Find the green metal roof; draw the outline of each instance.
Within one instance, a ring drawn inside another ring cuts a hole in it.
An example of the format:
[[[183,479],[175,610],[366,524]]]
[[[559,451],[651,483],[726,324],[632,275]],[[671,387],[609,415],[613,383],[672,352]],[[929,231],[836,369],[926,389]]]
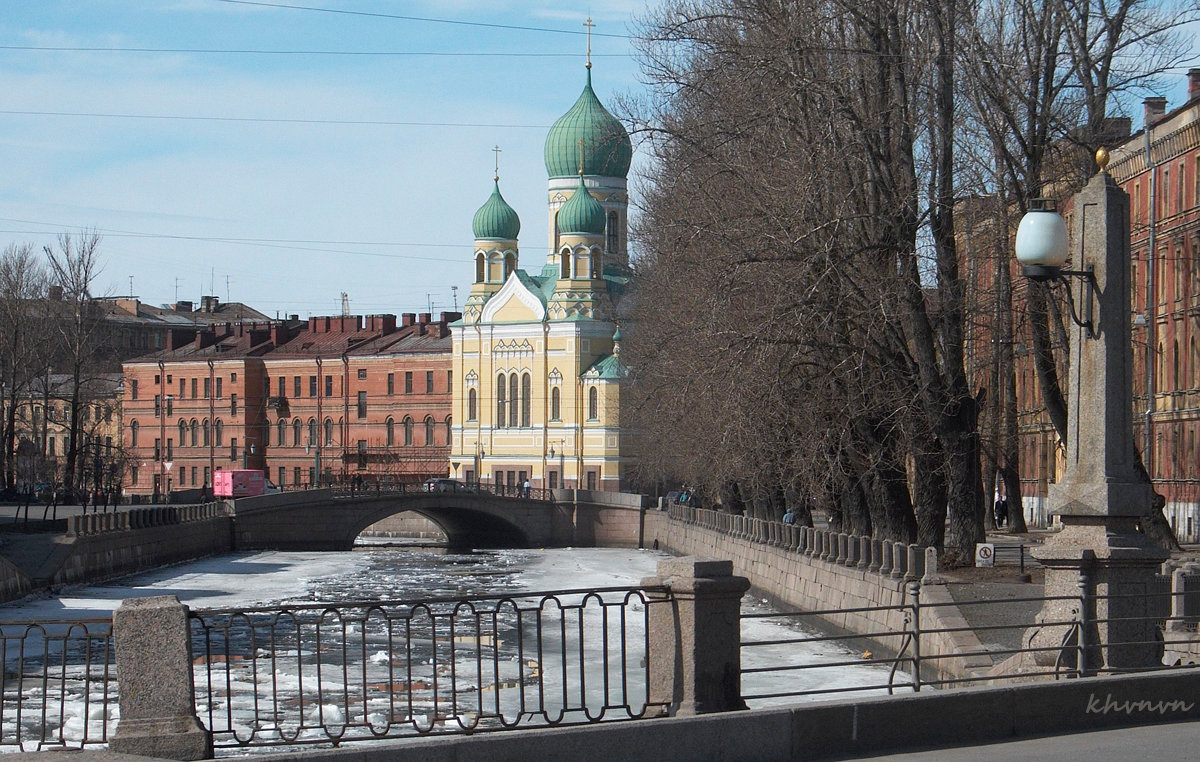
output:
[[[632,144],[629,136],[622,125],[601,103],[592,89],[590,67],[584,90],[570,110],[556,121],[547,135],[544,152],[546,169],[551,178],[572,177],[580,172],[580,140],[582,140],[582,174],[591,176],[627,177],[632,157]]]
[[[582,176],[580,176],[578,185],[573,196],[559,209],[557,217],[557,225],[560,232],[566,234],[604,235],[606,225],[606,214],[602,204],[591,195],[584,185]]]
[[[626,376],[627,372],[617,356],[611,355],[606,355],[598,360],[589,368],[584,372],[584,376],[588,378],[596,378],[612,380],[622,378]]]
[[[475,240],[489,239],[516,240],[521,227],[519,217],[513,208],[505,201],[500,193],[497,178],[495,182],[494,191],[487,201],[478,209],[473,218],[473,227]]]

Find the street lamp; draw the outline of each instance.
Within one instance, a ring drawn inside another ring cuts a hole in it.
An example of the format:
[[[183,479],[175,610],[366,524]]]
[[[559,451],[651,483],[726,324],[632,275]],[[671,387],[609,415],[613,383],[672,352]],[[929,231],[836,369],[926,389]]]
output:
[[[557,441],[559,445],[558,454],[560,462],[559,465],[559,488],[566,489],[564,467],[565,457],[565,440],[560,438]],[[549,457],[552,461],[555,456],[555,447],[552,445],[549,452]]]
[[[1109,156],[1103,148],[1095,155],[1100,170],[1073,199],[1073,240],[1076,262],[1085,269],[1073,272],[1062,270],[1068,248],[1061,218],[1043,208],[1033,210],[1021,221],[1016,240],[1017,256],[1030,278],[1052,281],[1074,276],[1084,281],[1086,303],[1084,319],[1071,315],[1081,330],[1070,338],[1068,431],[1065,469],[1046,497],[1052,513],[1060,517],[1062,529],[1034,553],[1045,569],[1045,590],[1049,598],[1036,620],[1043,623],[1027,631],[1023,641],[1029,652],[1020,658],[1040,670],[1064,658],[1085,676],[1102,669],[1119,670],[1161,665],[1161,642],[1154,608],[1155,576],[1166,552],[1152,546],[1136,527],[1152,508],[1152,486],[1137,468],[1132,425],[1132,363],[1130,313],[1129,197],[1106,171]],[[1074,621],[1081,594],[1092,603],[1082,630],[1044,623]],[[1097,302],[1096,320],[1092,319],[1092,301]]]
[[[1026,277],[1038,282],[1060,283],[1067,286],[1065,290],[1071,317],[1078,326],[1085,329],[1087,338],[1094,339],[1099,336],[1093,320],[1093,306],[1096,288],[1095,265],[1088,263],[1083,270],[1063,270],[1069,254],[1068,234],[1065,220],[1056,212],[1054,200],[1038,197],[1030,201],[1030,209],[1020,221],[1015,238],[1015,253]],[[1083,316],[1078,313],[1067,278],[1079,279],[1085,288],[1080,298],[1083,302]]]
[[[482,442],[477,440],[475,444],[475,452],[474,456],[475,468],[475,482],[478,487],[482,482],[482,473],[483,463],[486,453],[482,445]]]
[[[306,454],[312,452],[314,456],[314,469],[312,482],[312,486],[317,487],[320,483],[321,474],[320,472],[321,462],[320,445],[311,443],[305,446],[305,450]]]

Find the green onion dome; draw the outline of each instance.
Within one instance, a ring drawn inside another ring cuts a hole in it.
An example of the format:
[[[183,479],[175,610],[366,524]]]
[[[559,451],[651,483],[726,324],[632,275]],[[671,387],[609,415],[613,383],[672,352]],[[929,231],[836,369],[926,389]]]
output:
[[[582,176],[580,176],[578,186],[573,194],[558,211],[557,222],[559,232],[565,234],[603,235],[606,227],[606,214],[602,204],[591,195],[584,185]]]
[[[473,232],[476,240],[489,239],[516,240],[521,227],[519,217],[515,211],[503,198],[499,190],[497,177],[493,193],[485,203],[476,212],[473,219]]]
[[[544,152],[546,169],[551,178],[572,177],[580,172],[580,149],[579,140],[583,140],[582,157],[582,174],[590,176],[627,177],[632,157],[632,145],[630,137],[621,124],[601,103],[592,89],[590,67],[585,88],[572,108],[555,122],[547,135]]]

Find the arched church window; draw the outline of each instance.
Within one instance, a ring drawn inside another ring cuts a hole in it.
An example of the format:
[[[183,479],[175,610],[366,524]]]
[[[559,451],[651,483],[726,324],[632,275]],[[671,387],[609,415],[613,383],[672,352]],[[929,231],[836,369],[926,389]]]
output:
[[[297,418],[293,420],[292,424],[293,446],[301,446],[301,421]]]
[[[563,249],[560,255],[561,262],[560,265],[560,279],[569,279],[571,276],[571,256],[568,249]]]
[[[588,395],[588,420],[598,420],[598,392],[595,386],[589,388]]]
[[[435,428],[434,419],[430,416],[426,416],[424,423],[424,445],[427,447],[431,447],[435,445]]]
[[[334,426],[331,419],[326,419],[324,422],[324,443],[327,447],[333,444],[333,438]]]
[[[315,445],[319,442],[318,437],[317,421],[311,417],[308,422],[308,440],[310,444]]]
[[[394,446],[395,442],[395,424],[393,419],[390,416],[385,423],[385,442],[388,447]]]
[[[506,409],[506,376],[502,373],[497,376],[496,389],[497,410],[496,423],[497,427],[505,427],[506,419],[505,413]]]
[[[506,279],[516,268],[517,262],[515,254],[510,252],[505,255],[504,260],[504,278]]]
[[[445,429],[446,443],[449,446],[452,442],[452,416],[447,416],[444,422]]]
[[[521,425],[528,428],[531,424],[531,375],[525,372],[522,377],[521,412]]]
[[[602,263],[600,250],[596,249],[592,249],[590,255],[591,279],[599,279],[601,276]]]
[[[139,423],[135,420],[130,422],[130,441],[131,447],[137,447],[138,445]]]
[[[516,427],[519,425],[519,380],[516,373],[512,373],[509,379],[509,426]]]
[[[483,283],[485,276],[485,258],[482,252],[481,252],[476,255],[476,266],[475,283]]]
[[[559,388],[555,387],[551,389],[550,419],[556,421],[560,420],[560,413],[561,397]]]
[[[558,217],[559,211],[555,210],[552,224],[553,226],[553,241],[554,249],[558,249],[560,242],[560,238],[561,234],[558,222]],[[569,277],[567,274],[562,277]]]
[[[477,394],[475,389],[470,389],[468,393],[467,410],[467,419],[474,422],[477,418]]]
[[[199,434],[199,422],[195,419],[191,419],[189,427],[189,445],[193,447],[198,446]]]
[[[184,420],[180,420],[178,423],[179,434],[178,439],[179,446],[182,447],[186,444],[187,432],[187,425]]]
[[[403,421],[404,439],[403,444],[410,447],[413,443],[413,434],[414,422],[410,417],[406,416]]]
[[[618,252],[619,244],[619,229],[618,231],[619,219],[618,214],[614,211],[610,211],[607,215],[605,250],[609,255],[613,255]]]

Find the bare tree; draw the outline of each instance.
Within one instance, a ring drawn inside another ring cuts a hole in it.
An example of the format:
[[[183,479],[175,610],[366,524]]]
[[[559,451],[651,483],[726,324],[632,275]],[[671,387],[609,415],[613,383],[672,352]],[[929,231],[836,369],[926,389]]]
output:
[[[43,376],[48,366],[49,359],[47,338],[44,334],[46,324],[45,305],[47,272],[30,244],[11,244],[0,254],[0,387],[3,393],[4,415],[1,424],[3,432],[3,487],[14,487],[18,484],[16,418],[21,401],[30,396],[35,381]]]
[[[68,234],[59,235],[56,248],[44,247],[56,290],[57,302],[50,305],[55,315],[58,355],[55,365],[66,377],[62,395],[68,406],[66,459],[63,480],[69,491],[77,484],[84,464],[81,458],[83,405],[90,401],[86,391],[105,366],[111,354],[110,338],[92,291],[101,269],[98,253],[100,238],[96,233],[86,231],[74,237]]]

